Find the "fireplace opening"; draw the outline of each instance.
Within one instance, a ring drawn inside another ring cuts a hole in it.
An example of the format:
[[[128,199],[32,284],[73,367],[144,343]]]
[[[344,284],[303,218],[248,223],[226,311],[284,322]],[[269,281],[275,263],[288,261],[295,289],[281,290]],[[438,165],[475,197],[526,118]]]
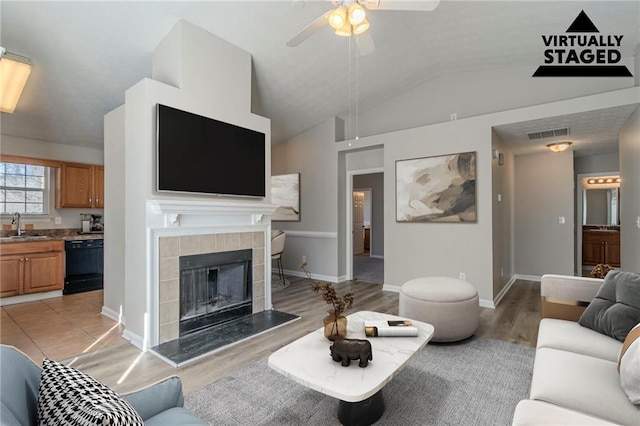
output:
[[[179,332],[180,336],[195,332],[211,326],[252,314],[252,249],[184,256],[180,256],[180,311]]]

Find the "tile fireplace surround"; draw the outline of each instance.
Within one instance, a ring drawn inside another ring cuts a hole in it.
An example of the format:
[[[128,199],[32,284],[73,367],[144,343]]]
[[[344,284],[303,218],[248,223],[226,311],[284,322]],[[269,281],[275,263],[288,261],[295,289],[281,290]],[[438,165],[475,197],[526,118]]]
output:
[[[244,249],[252,249],[252,276],[253,314],[264,310],[265,282],[265,237],[263,232],[244,232],[240,233],[210,234],[164,237],[159,238],[159,344],[179,338],[179,290],[180,284],[179,257],[188,255],[216,253]]]
[[[152,337],[149,343],[153,346],[174,340],[179,337],[179,313],[180,281],[179,260],[180,256],[215,253],[247,249],[252,249],[252,313],[257,313],[270,308],[270,261],[270,247],[266,247],[271,228],[270,217],[276,207],[268,204],[236,203],[185,202],[184,201],[150,201],[148,212],[151,252],[155,254],[151,263],[153,280],[151,301],[155,300],[157,310],[152,308],[150,325]]]

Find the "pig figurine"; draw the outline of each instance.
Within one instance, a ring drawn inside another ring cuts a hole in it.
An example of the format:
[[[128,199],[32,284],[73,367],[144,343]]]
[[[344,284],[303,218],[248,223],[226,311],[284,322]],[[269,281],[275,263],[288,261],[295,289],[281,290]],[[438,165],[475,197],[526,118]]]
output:
[[[368,361],[372,360],[372,348],[370,343],[368,340],[360,339],[354,339],[338,338],[330,347],[330,353],[333,361],[340,362],[342,366],[346,367],[350,365],[350,360],[359,360],[359,367],[365,368],[368,364]]]

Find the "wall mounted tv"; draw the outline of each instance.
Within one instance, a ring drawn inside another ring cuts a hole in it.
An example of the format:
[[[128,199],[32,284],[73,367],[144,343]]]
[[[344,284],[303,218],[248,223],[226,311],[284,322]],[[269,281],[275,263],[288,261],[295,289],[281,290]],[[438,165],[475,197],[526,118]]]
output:
[[[157,104],[157,191],[162,192],[177,192],[260,197],[265,197],[265,134],[163,105]]]

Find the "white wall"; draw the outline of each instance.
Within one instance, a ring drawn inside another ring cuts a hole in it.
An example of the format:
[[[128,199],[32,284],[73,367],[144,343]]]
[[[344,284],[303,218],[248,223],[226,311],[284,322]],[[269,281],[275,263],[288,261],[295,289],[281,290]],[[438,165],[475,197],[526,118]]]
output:
[[[109,166],[105,170],[105,213],[104,222],[105,226],[104,267],[103,313],[113,319],[120,320],[125,323],[127,318],[119,318],[121,312],[124,308],[125,292],[125,269],[126,259],[125,240],[125,205],[124,201],[125,187],[125,109],[124,105],[105,115],[104,120],[104,138],[105,156],[109,161]]]
[[[300,173],[300,222],[273,222],[272,228],[288,231],[282,258],[284,268],[295,273],[301,271],[297,268],[303,255],[307,257],[308,269],[316,276],[332,281],[339,281],[337,273],[337,230],[338,212],[334,207],[337,202],[337,164],[335,150],[331,147],[335,143],[336,127],[343,124],[332,118],[300,134],[289,140],[272,147],[272,175]]]
[[[458,119],[541,104],[556,101],[632,87],[635,82],[630,78],[531,78],[537,66],[484,70],[451,74],[429,81],[396,96],[383,103],[358,114],[359,137],[449,121],[451,114],[456,113]],[[627,58],[621,62],[634,72],[633,58]],[[635,77],[640,73],[640,68],[636,67]]]
[[[561,153],[553,152],[515,157],[515,221],[515,263],[516,273],[521,275],[540,276],[547,273],[572,275],[574,268],[574,223],[573,152],[569,150]],[[565,224],[559,224],[559,217],[564,218]]]
[[[492,150],[496,150],[505,157],[503,165],[499,165],[499,158],[492,158],[492,212],[493,240],[493,296],[495,300],[506,287],[514,274],[513,243],[514,188],[514,169],[515,163],[513,154],[504,144],[494,131],[492,134]]]
[[[38,140],[2,135],[1,140],[1,150],[2,154],[54,160],[92,164],[104,164],[104,154],[103,150]],[[22,224],[33,223],[35,229],[53,229],[80,228],[80,213],[103,214],[103,209],[72,209],[66,208],[56,209],[56,172],[52,169],[50,185],[51,189],[50,198],[50,208],[48,216],[44,218],[34,219],[23,218]],[[60,217],[62,221],[61,225],[54,223],[54,217]],[[2,223],[11,223],[11,218],[2,219]]]
[[[621,209],[621,269],[640,273],[640,106],[629,118],[619,136],[621,183],[620,195]]]
[[[152,76],[160,80],[144,79],[126,91],[124,110],[124,154],[125,192],[119,195],[117,204],[125,206],[124,220],[125,226],[124,244],[116,248],[125,253],[125,280],[123,301],[127,336],[141,343],[145,334],[145,315],[151,315],[153,302],[150,295],[153,272],[151,266],[155,260],[148,239],[148,229],[154,225],[147,221],[147,200],[193,200],[223,203],[232,200],[237,204],[270,204],[270,185],[264,199],[254,199],[173,194],[157,194],[154,187],[155,177],[155,152],[156,104],[159,103],[261,132],[265,134],[266,163],[265,178],[270,177],[270,120],[250,113],[251,85],[251,58],[250,54],[211,34],[185,21],[179,21],[154,52]],[[107,174],[117,172],[123,154],[116,149],[107,153],[106,164]],[[114,118],[111,131],[116,139],[120,133],[121,120]],[[106,219],[116,221],[122,219],[114,217]]]
[[[617,150],[614,152],[605,154],[586,156],[588,157],[580,157],[574,158],[574,171],[576,175],[590,173],[605,173],[619,171],[619,154]]]
[[[371,202],[371,245],[370,256],[380,257],[384,257],[384,179],[384,173],[372,173],[374,174],[356,175],[353,178],[353,188],[371,188]]]
[[[385,182],[385,285],[390,289],[418,276],[436,275],[457,277],[460,272],[465,272],[468,281],[476,286],[485,305],[490,306],[494,301],[493,254],[488,248],[493,246],[492,169],[491,151],[492,141],[492,127],[507,124],[637,103],[640,93],[638,87],[622,90],[454,121],[360,138],[360,140],[333,143],[331,129],[318,133],[312,142],[300,136],[273,147],[274,167],[280,173],[301,171],[307,176],[317,176],[315,185],[337,186],[337,200],[330,195],[315,198],[313,193],[306,195],[314,199],[312,206],[333,217],[334,210],[338,212],[338,227],[321,230],[339,233],[337,250],[330,254],[325,265],[314,263],[313,267],[326,272],[337,265],[341,275],[344,267],[340,262],[346,252],[345,220],[346,212],[344,187],[347,174],[347,157],[355,152],[383,147]],[[415,224],[395,222],[395,160],[445,154],[464,151],[476,151],[478,155],[478,179],[477,184],[478,224]],[[568,247],[558,246],[556,250],[569,253],[561,268],[542,266],[546,271],[521,271],[516,268],[515,273],[543,274],[551,270],[572,274],[573,256],[573,191],[566,196],[571,207],[562,207],[566,222],[563,229],[568,231]],[[558,217],[557,208],[543,199],[536,209],[543,217]],[[568,171],[568,187],[573,187],[573,160],[570,152],[567,163],[558,166]],[[297,246],[298,255],[315,248],[316,243],[309,240]],[[317,221],[324,226],[336,226],[323,217]],[[327,188],[323,194],[333,194],[336,188]],[[338,179],[331,175],[337,163]],[[545,255],[545,251],[536,251],[535,256]],[[308,159],[319,154],[318,162]],[[304,221],[305,227],[315,226]],[[303,178],[302,193],[306,192]],[[338,256],[338,263],[330,256]],[[563,259],[563,254],[559,253],[558,258]]]

